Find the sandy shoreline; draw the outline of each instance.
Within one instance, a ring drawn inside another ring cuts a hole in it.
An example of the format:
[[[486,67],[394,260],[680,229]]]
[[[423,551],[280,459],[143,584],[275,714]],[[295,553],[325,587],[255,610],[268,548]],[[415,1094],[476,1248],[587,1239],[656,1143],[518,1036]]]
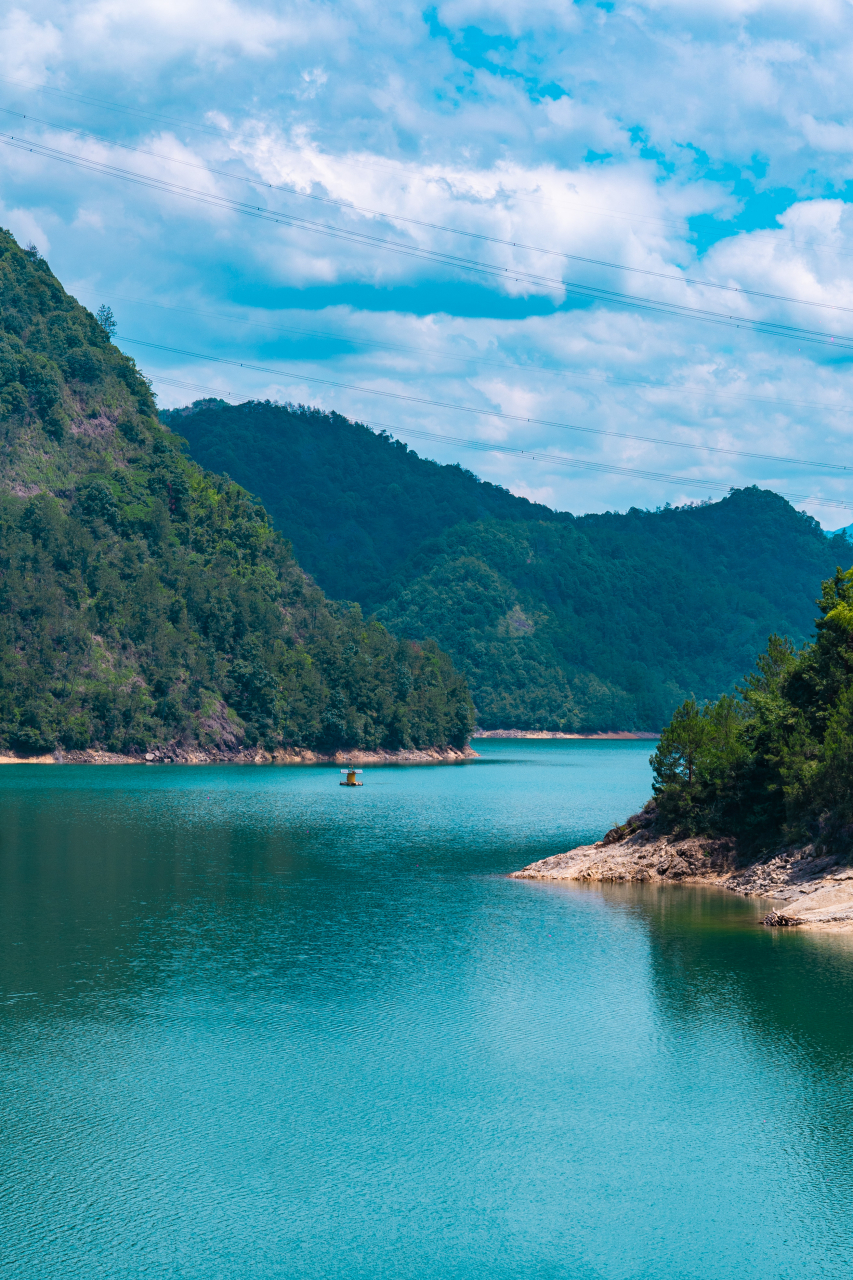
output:
[[[601,741],[622,740],[644,740],[657,741],[661,734],[649,732],[620,731],[586,734],[528,730],[478,730],[473,731],[472,739],[479,738],[510,739],[552,739]]]
[[[52,753],[29,756],[11,753],[0,754],[0,764],[55,764],[60,763],[119,764],[183,763],[188,764],[231,763],[274,763],[279,764],[352,763],[357,765],[395,763],[457,763],[478,758],[478,754],[471,745],[461,749],[449,747],[386,751],[371,751],[356,749],[326,754],[303,748],[279,748],[272,752],[257,748],[204,748],[173,743],[144,753],[132,755],[99,750],[65,751],[58,749]],[[564,739],[596,741],[657,739],[660,735],[648,733],[621,732],[586,734],[512,730],[482,730],[473,732],[472,738],[519,739]]]
[[[38,756],[0,755],[0,764],[87,764],[106,765],[125,764],[148,765],[169,763],[196,764],[248,763],[257,764],[305,764],[328,763],[363,765],[392,763],[451,764],[478,758],[477,754],[470,746],[460,750],[452,747],[386,751],[369,751],[357,749],[326,754],[300,748],[278,749],[271,753],[261,749],[207,749],[172,745],[137,755],[130,755],[94,750],[57,752]]]
[[[697,837],[683,840],[653,835],[641,828],[620,839],[607,838],[593,845],[582,846],[529,865],[511,874],[511,878],[556,882],[669,883],[713,885],[745,896],[763,897],[774,904],[763,923],[779,927],[797,927],[828,932],[853,932],[853,868],[841,865],[835,858],[818,855],[812,845],[783,850],[765,861],[744,867],[737,865],[735,844],[730,840]]]

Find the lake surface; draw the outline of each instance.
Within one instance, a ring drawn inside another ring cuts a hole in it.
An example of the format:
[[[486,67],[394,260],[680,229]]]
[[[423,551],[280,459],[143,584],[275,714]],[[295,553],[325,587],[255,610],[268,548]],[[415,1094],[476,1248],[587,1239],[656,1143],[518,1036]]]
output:
[[[315,1278],[357,1280],[550,1280],[766,1280],[849,1276],[853,1255],[853,943],[760,927],[761,905],[706,889],[564,888],[507,880],[506,871],[599,836],[649,795],[649,743],[484,741],[481,760],[460,766],[366,768],[360,790],[340,789],[334,767],[3,767],[0,771],[0,1275],[30,1280]]]

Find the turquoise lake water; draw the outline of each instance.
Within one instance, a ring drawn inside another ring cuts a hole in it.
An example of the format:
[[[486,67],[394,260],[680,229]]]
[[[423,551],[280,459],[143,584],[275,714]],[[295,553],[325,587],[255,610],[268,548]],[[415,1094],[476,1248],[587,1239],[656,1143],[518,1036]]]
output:
[[[762,905],[709,889],[563,888],[506,879],[509,870],[599,836],[649,795],[648,742],[480,742],[481,760],[460,766],[366,768],[361,790],[340,789],[335,767],[3,767],[0,771],[0,1275],[31,1280],[308,1278],[464,1280],[730,1280],[849,1276],[853,1257],[853,940],[763,929]]]

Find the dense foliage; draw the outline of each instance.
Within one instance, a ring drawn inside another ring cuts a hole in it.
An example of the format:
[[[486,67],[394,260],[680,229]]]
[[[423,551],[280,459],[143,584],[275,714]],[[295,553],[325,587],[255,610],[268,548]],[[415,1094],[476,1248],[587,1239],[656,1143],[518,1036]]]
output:
[[[473,522],[486,517],[509,519],[554,518],[552,512],[480,479],[457,465],[445,466],[421,458],[403,443],[339,415],[309,408],[252,401],[234,406],[218,400],[206,400],[184,409],[161,412],[161,419],[189,441],[193,456],[205,467],[227,474],[261,498],[278,528],[286,530],[299,560],[331,596],[359,601],[368,610],[386,600],[390,578],[425,541],[460,521]]]
[[[435,644],[394,639],[377,620],[365,621],[358,605],[332,605],[304,574],[259,502],[229,479],[203,471],[183,454],[182,441],[159,423],[149,387],[133,365],[109,340],[108,330],[65,293],[42,259],[20,249],[8,233],[0,236],[0,746],[33,751],[96,746],[128,752],[176,741],[223,747],[300,745],[330,751],[348,747],[389,748],[465,743],[473,716],[464,682]]]
[[[723,501],[682,508],[572,517],[522,500],[459,469],[424,461],[402,444],[334,414],[254,402],[236,406],[210,400],[163,416],[189,439],[194,456],[252,486],[294,542],[299,560],[323,586],[373,609],[396,634],[418,640],[433,635],[468,677],[482,726],[560,730],[659,729],[688,694],[704,700],[730,690],[773,631],[800,645],[809,637],[819,582],[851,554],[845,537],[827,538],[816,522],[773,493],[752,488],[735,492]]]
[[[737,691],[701,708],[691,698],[676,711],[652,759],[660,824],[669,830],[737,836],[744,850],[767,848],[779,843],[817,838],[828,846],[849,848],[853,842],[853,570],[839,571],[823,585],[816,639],[797,652],[788,640],[772,637],[755,670]]]

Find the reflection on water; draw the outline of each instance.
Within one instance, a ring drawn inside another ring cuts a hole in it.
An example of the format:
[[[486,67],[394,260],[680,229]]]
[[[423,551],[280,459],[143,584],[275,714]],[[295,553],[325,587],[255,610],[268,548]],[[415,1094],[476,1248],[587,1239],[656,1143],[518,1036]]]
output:
[[[701,888],[561,887],[506,880],[505,871],[599,835],[649,794],[648,743],[483,742],[483,760],[460,767],[367,769],[359,791],[338,788],[335,768],[4,768],[0,773],[0,978],[2,1269],[12,1277],[347,1277],[568,1277],[572,1280],[844,1276],[853,1258],[851,1071],[853,950],[848,939],[762,929],[761,905]]]

